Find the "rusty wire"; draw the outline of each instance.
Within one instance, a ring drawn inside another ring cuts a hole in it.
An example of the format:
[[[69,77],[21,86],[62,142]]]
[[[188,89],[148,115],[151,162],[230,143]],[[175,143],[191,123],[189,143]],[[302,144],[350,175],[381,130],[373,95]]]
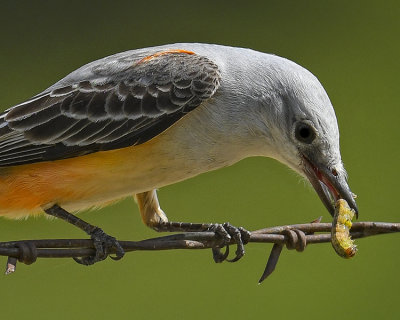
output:
[[[304,250],[307,245],[327,242],[331,241],[331,223],[322,223],[319,218],[311,223],[279,226],[252,231],[249,243],[274,243],[264,272],[259,281],[263,281],[275,268],[284,245],[289,249],[295,249],[300,252]],[[0,242],[0,256],[7,256],[6,275],[15,271],[17,261],[27,264],[31,264],[39,258],[65,258],[91,256],[95,253],[92,240],[88,239],[44,239],[40,240],[25,240],[5,242]],[[118,241],[126,252],[145,250],[197,249],[204,249],[216,247],[220,242],[219,236],[212,232],[191,232],[187,233],[181,233],[139,241]],[[352,225],[351,234],[353,239],[388,233],[400,232],[400,223],[370,222],[357,222]]]

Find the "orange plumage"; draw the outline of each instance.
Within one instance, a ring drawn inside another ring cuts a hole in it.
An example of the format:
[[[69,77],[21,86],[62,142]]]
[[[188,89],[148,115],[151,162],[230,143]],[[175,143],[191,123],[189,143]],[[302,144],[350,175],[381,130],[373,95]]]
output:
[[[62,205],[72,211],[82,210],[95,206],[100,206],[122,197],[132,194],[133,188],[129,188],[129,184],[136,180],[135,173],[135,166],[151,148],[149,143],[146,148],[139,146],[91,154],[84,156],[55,161],[50,161],[17,166],[0,168],[0,215],[9,218],[18,218],[41,213],[43,208],[56,203]]]

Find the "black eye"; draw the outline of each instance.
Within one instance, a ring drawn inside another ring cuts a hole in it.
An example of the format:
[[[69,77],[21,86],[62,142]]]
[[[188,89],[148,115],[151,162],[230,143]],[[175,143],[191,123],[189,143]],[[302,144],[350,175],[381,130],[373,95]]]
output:
[[[309,144],[312,143],[316,136],[315,130],[309,125],[305,123],[300,123],[296,126],[295,133],[295,138],[301,142]]]

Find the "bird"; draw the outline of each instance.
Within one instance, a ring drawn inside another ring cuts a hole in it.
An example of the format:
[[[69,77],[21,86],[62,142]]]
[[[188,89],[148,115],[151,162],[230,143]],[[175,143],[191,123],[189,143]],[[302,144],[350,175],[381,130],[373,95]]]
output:
[[[4,111],[0,116],[0,216],[13,219],[42,215],[57,217],[83,229],[93,240],[96,255],[74,259],[80,264],[90,265],[110,257],[116,259],[122,258],[124,252],[117,240],[99,228],[77,217],[76,213],[84,210],[100,208],[127,197],[135,197],[144,224],[158,231],[213,231],[221,237],[222,245],[212,250],[215,262],[240,260],[244,253],[243,246],[249,237],[249,231],[227,224],[170,222],[157,200],[157,189],[191,178],[203,173],[229,166],[247,157],[260,156],[275,159],[289,167],[310,182],[330,214],[334,215],[334,201],[344,199],[354,211],[358,213],[354,195],[351,191],[340,153],[338,125],[334,109],[326,92],[317,78],[312,73],[296,63],[282,57],[245,48],[199,43],[176,43],[122,52],[89,63],[79,68],[37,95]],[[230,260],[219,250],[233,240],[237,245],[236,256]]]

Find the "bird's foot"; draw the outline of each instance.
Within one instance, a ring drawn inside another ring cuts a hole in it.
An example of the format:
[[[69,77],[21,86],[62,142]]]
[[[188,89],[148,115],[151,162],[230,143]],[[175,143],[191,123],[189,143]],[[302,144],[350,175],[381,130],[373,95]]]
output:
[[[245,229],[241,227],[235,227],[228,223],[222,224],[214,224],[209,227],[209,231],[213,231],[219,236],[221,237],[221,246],[212,249],[213,254],[213,258],[216,263],[220,263],[224,261],[235,262],[242,258],[245,253],[244,245],[248,243],[251,233]],[[229,245],[233,239],[237,246],[235,257],[231,259],[227,259],[229,252]],[[226,248],[224,253],[220,250],[225,246]]]
[[[93,242],[96,252],[94,256],[90,256],[79,258],[73,258],[78,263],[84,265],[91,265],[95,263],[106,259],[110,255],[110,251],[116,251],[116,257],[110,256],[113,260],[119,260],[123,257],[125,253],[123,249],[117,240],[113,237],[108,235],[101,229],[96,227],[94,230],[89,233]]]
[[[244,245],[247,244],[250,238],[250,232],[241,227],[239,228],[233,226],[229,223],[220,224],[200,223],[194,223],[174,222],[168,221],[166,222],[160,222],[154,229],[160,232],[164,231],[171,232],[214,232],[219,238],[219,243],[216,247],[212,249],[214,261],[220,263],[224,261],[233,262],[237,261],[245,254]],[[229,245],[232,241],[237,244],[236,256],[232,259],[227,259],[229,252]],[[226,249],[224,253],[220,251],[224,246]]]

